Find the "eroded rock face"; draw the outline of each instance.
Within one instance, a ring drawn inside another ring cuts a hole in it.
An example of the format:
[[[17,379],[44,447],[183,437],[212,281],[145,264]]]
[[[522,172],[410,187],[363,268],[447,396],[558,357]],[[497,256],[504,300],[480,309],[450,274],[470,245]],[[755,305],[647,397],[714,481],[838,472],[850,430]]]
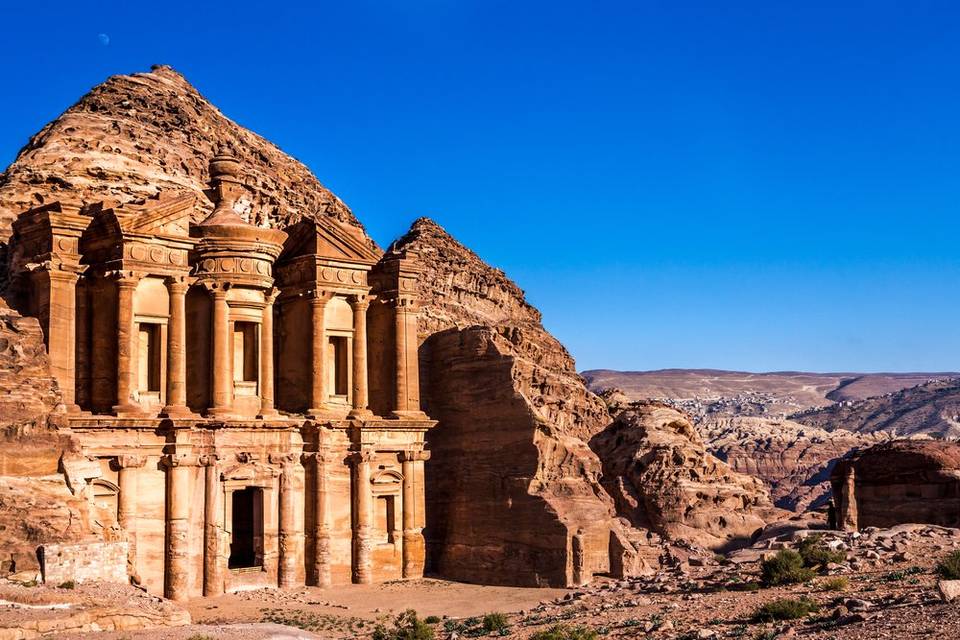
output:
[[[911,439],[886,442],[858,452],[839,462],[834,468],[830,478],[839,513],[839,524],[848,528],[889,527],[909,523],[923,523],[960,528],[960,443],[945,441]]]
[[[423,409],[440,422],[427,436],[433,455],[427,466],[428,545],[434,570],[449,578],[494,584],[565,586],[587,581],[594,572],[609,570],[610,529],[616,528],[612,501],[599,484],[600,462],[584,441],[610,420],[602,402],[586,390],[567,351],[541,327],[539,313],[524,300],[523,292],[500,271],[491,268],[430,220],[420,218],[394,248],[418,253],[426,272],[421,282],[422,308],[420,322]]]
[[[750,417],[718,417],[701,421],[697,426],[697,430],[710,451],[737,471],[763,480],[770,489],[771,497],[777,507],[799,512],[823,506],[831,494],[829,479],[831,471],[838,460],[852,451],[869,447],[886,439],[884,435],[855,434],[845,431],[829,432],[787,420]]]
[[[204,218],[213,207],[201,193],[206,188],[208,162],[220,145],[229,145],[245,168],[248,191],[240,213],[253,222],[283,227],[305,216],[327,215],[352,225],[361,225],[346,205],[318,181],[311,171],[266,140],[230,120],[200,94],[183,76],[167,66],[156,66],[151,72],[114,76],[93,89],[34,136],[0,178],[0,239],[9,237],[11,222],[20,211],[57,200],[85,203],[107,200],[123,203],[156,195],[158,191],[197,194],[196,222]]]
[[[708,452],[686,415],[666,405],[651,403],[635,403],[618,415],[613,423],[590,440],[590,446],[600,457],[603,467],[603,484],[616,501],[617,511],[628,518],[634,527],[649,529],[672,540],[683,540],[705,547],[717,549],[747,540],[775,514],[766,489],[760,480],[737,472]]]

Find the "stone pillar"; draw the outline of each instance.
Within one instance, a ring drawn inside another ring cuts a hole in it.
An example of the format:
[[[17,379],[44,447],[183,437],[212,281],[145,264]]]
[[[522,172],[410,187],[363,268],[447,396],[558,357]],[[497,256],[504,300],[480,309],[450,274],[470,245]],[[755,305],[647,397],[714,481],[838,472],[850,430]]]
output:
[[[167,469],[166,498],[166,528],[165,583],[164,594],[166,598],[177,601],[189,599],[190,578],[189,547],[190,489],[190,479],[192,470],[198,462],[196,458],[180,454],[166,456],[164,463]]]
[[[299,456],[295,454],[286,454],[282,455],[271,455],[270,462],[281,465],[279,503],[279,520],[278,535],[279,549],[278,586],[282,589],[291,589],[298,587],[298,568],[303,564],[302,533],[298,528],[296,514],[297,506],[302,500],[302,489],[297,477],[296,464]]]
[[[89,301],[89,281],[85,278],[78,283],[76,290],[76,332],[75,339],[76,343],[75,356],[75,401],[80,408],[90,408],[92,399],[90,385],[91,363],[90,359],[91,313]]]
[[[169,297],[169,322],[167,334],[167,378],[166,405],[163,409],[162,415],[170,417],[183,416],[191,414],[186,403],[186,340],[185,299],[188,286],[184,277],[170,277],[166,281]]]
[[[325,322],[325,309],[327,301],[333,296],[327,292],[315,291],[314,296],[310,301],[312,334],[311,339],[311,383],[310,406],[307,413],[312,416],[320,416],[327,410],[326,377],[326,345]]]
[[[51,372],[58,383],[65,408],[72,413],[80,410],[75,401],[76,377],[76,287],[78,276],[76,272],[61,270],[54,265],[35,273],[47,280],[49,295],[47,308],[41,311],[41,319],[45,329]]]
[[[273,331],[274,315],[273,311],[276,298],[279,292],[276,288],[265,293],[265,304],[262,315],[260,342],[260,385],[261,407],[259,418],[267,418],[279,415],[274,406],[274,342]]]
[[[424,419],[425,415],[420,411],[419,398],[419,369],[417,327],[417,303],[415,298],[407,296],[399,296],[395,302],[395,361],[396,365],[395,380],[395,407],[392,417],[398,418]]]
[[[116,367],[111,357],[115,341],[114,304],[93,304],[91,310],[91,380],[90,389],[92,410],[96,413],[109,413],[114,403],[113,392],[116,380]],[[93,299],[111,301],[113,291],[109,281],[103,277],[99,277],[89,284]]]
[[[137,560],[137,529],[138,469],[144,466],[146,460],[145,456],[129,455],[122,455],[117,458],[119,492],[118,501],[118,523],[126,534],[128,545],[128,573],[135,578],[135,582],[140,583],[136,568]]]
[[[210,597],[221,595],[224,591],[223,560],[221,550],[221,541],[222,533],[221,517],[223,511],[218,462],[218,457],[215,453],[200,457],[199,463],[205,467],[204,533],[203,578],[203,596]]]
[[[372,582],[372,550],[373,546],[372,533],[372,495],[370,463],[374,456],[373,451],[360,451],[351,455],[350,460],[353,466],[352,480],[354,489],[352,493],[353,526],[352,539],[353,552],[352,581],[358,584],[368,584]]]
[[[858,511],[857,507],[855,470],[852,464],[849,464],[846,469],[843,486],[841,490],[838,519],[840,529],[846,531],[857,531],[859,527],[858,522]]]
[[[353,312],[353,356],[352,387],[353,393],[350,417],[363,418],[372,416],[372,412],[368,408],[367,338],[367,313],[370,302],[370,296],[355,295],[351,297],[350,302]]]
[[[230,414],[232,407],[232,388],[233,384],[232,367],[232,352],[229,315],[229,307],[226,296],[228,290],[223,286],[215,285],[211,292],[213,302],[212,317],[212,385],[211,394],[212,402],[208,413],[213,416],[222,416]]]
[[[133,300],[139,277],[129,272],[118,273],[116,278],[117,294],[117,325],[116,329],[117,343],[117,374],[117,404],[112,408],[117,415],[128,415],[140,413],[140,406],[133,402],[134,378],[133,351],[134,327]]]
[[[423,576],[425,553],[425,545],[422,531],[425,524],[423,464],[430,456],[430,452],[421,450],[401,452],[403,483],[402,487],[403,495],[403,523],[402,572],[403,578],[419,578]]]
[[[318,452],[312,454],[315,472],[315,483],[314,506],[315,522],[313,534],[314,538],[314,556],[312,565],[313,581],[316,586],[325,588],[331,586],[331,575],[330,571],[331,555],[331,531],[330,524],[329,475],[332,465],[335,461],[333,455],[327,452]]]
[[[571,537],[572,575],[573,586],[581,586],[588,583],[586,564],[586,553],[583,532],[579,531]]]

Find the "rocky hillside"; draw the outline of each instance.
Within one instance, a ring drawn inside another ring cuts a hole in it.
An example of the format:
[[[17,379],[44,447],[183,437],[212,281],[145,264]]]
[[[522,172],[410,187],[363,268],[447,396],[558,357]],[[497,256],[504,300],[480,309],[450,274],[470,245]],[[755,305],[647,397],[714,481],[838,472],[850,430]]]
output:
[[[201,193],[206,187],[208,162],[219,145],[230,145],[244,166],[249,194],[246,204],[250,220],[284,226],[304,216],[327,215],[357,226],[361,224],[343,202],[323,186],[305,166],[268,141],[228,119],[177,72],[166,66],[155,66],[151,72],[114,76],[97,86],[31,138],[0,178],[0,240],[9,236],[11,220],[21,211],[55,199],[83,202],[106,200],[124,202],[156,195],[159,190],[172,193],[196,193],[199,206],[196,217],[202,220],[212,207]]]
[[[590,440],[590,446],[599,456],[603,465],[603,484],[616,501],[618,512],[626,516],[635,527],[651,530],[665,537],[715,549],[746,542],[775,514],[766,489],[760,480],[738,472],[709,453],[686,415],[669,406],[654,402],[637,402],[618,414],[614,422]]]
[[[886,395],[853,402],[845,402],[818,410],[799,413],[791,417],[798,422],[831,431],[840,429],[864,433],[882,432],[891,435],[902,436],[922,434],[945,438],[960,438],[960,379],[933,381]]]
[[[631,400],[655,399],[668,402],[692,415],[695,420],[714,415],[739,416],[786,417],[799,411],[828,406],[836,402],[861,399],[891,393],[935,379],[958,377],[956,373],[910,373],[884,374],[779,372],[759,373],[711,370],[666,369],[668,370],[626,372],[607,370],[595,370],[582,372],[593,392],[611,388],[618,388]]]
[[[610,421],[603,402],[586,390],[567,351],[540,325],[540,314],[526,302],[522,291],[499,270],[492,268],[430,220],[421,218],[389,250],[417,253],[426,272],[420,283],[422,306],[420,321],[423,408],[440,423],[427,436],[433,455],[427,467],[428,545],[434,570],[451,578],[497,584],[566,585],[589,579],[593,572],[609,570],[610,530],[616,526],[612,501],[599,484],[600,463],[584,441]],[[577,545],[586,570],[575,576],[573,544]]]
[[[888,438],[881,434],[857,434],[844,431],[830,432],[784,419],[722,416],[702,421],[696,428],[712,453],[726,462],[735,470],[763,480],[769,488],[775,506],[793,511],[801,511],[822,506],[830,496],[830,473],[837,461],[852,451],[869,447]]]

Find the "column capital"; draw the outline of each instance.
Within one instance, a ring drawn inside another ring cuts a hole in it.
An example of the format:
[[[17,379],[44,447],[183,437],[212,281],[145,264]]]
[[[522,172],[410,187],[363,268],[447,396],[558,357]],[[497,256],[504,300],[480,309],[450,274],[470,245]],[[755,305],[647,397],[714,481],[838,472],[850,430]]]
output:
[[[198,465],[206,467],[215,467],[219,463],[220,457],[217,453],[212,453],[199,456],[198,461]]]
[[[279,288],[275,287],[270,287],[264,291],[264,299],[266,304],[270,305],[274,303],[281,292]]]
[[[375,456],[375,452],[371,450],[364,450],[350,453],[347,457],[348,462],[352,465],[356,466],[362,464],[367,464],[371,462]]]
[[[297,462],[300,458],[300,454],[291,452],[292,453],[273,453],[269,454],[269,462],[272,464],[276,464],[285,467],[291,466]]]
[[[117,456],[115,463],[118,469],[122,469],[139,468],[144,466],[147,460],[146,456],[141,455],[124,454]]]
[[[411,462],[426,461],[431,458],[431,452],[426,450],[408,450],[400,452],[399,457],[401,462]]]
[[[164,281],[168,289],[171,294],[181,294],[185,293],[189,287],[189,283],[187,277],[184,275],[176,275],[174,276],[168,276]]]
[[[378,297],[374,294],[365,293],[367,294],[352,294],[347,297],[348,302],[355,311],[360,310],[364,310],[368,308],[371,302],[372,302]]]
[[[301,455],[304,462],[311,461],[319,465],[324,465],[335,464],[343,461],[343,456],[330,451],[321,451],[317,452],[305,452]]]
[[[419,300],[417,296],[409,294],[399,294],[393,301],[393,305],[397,312],[410,313],[414,313],[419,311]]]
[[[232,284],[229,282],[218,280],[206,279],[199,282],[214,298],[225,297],[227,291],[231,288]]]
[[[171,469],[182,467],[189,467],[198,466],[200,461],[198,456],[185,454],[168,454],[162,458],[161,463],[164,467]]]
[[[328,301],[334,297],[334,291],[316,289],[311,291],[307,294],[309,297],[311,305],[318,306],[324,306]]]
[[[111,270],[104,273],[105,278],[115,281],[118,287],[135,287],[139,282],[143,276],[141,273],[128,270]]]

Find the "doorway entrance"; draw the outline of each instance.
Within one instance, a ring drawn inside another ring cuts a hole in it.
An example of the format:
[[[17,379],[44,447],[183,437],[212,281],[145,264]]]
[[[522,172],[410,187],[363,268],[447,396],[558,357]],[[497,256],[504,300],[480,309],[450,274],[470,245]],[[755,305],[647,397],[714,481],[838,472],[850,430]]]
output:
[[[246,488],[232,492],[232,534],[228,567],[232,569],[254,568],[262,566],[263,558],[263,489],[256,487],[246,487]]]

